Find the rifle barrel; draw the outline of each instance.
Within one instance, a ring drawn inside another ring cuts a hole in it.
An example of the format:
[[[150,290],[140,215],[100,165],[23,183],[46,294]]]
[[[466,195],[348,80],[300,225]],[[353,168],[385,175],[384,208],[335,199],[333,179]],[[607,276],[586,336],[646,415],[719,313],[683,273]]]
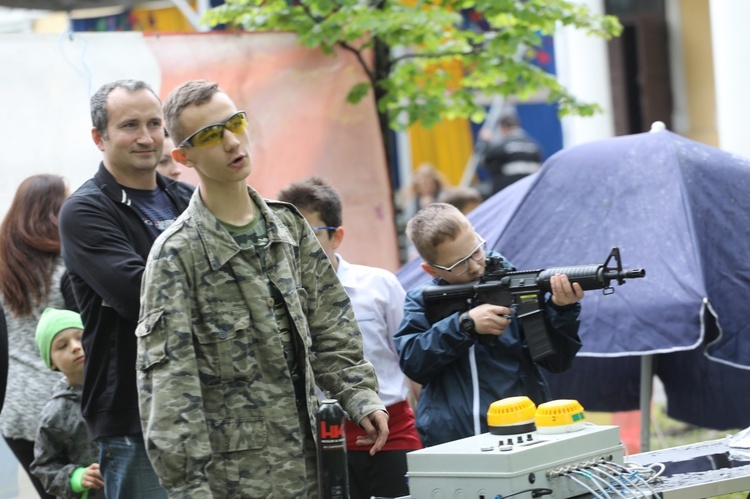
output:
[[[550,279],[552,275],[559,274],[563,274],[567,275],[570,281],[579,283],[584,291],[607,288],[612,280],[616,280],[620,284],[624,284],[624,279],[645,277],[645,269],[633,269],[620,271],[607,269],[602,265],[583,265],[581,266],[575,266],[551,268],[545,270],[539,274],[537,282],[541,289],[545,291],[550,291]]]
[[[645,269],[639,268],[640,269],[636,269],[626,270],[622,271],[621,276],[623,278],[640,278],[645,277],[646,273]]]

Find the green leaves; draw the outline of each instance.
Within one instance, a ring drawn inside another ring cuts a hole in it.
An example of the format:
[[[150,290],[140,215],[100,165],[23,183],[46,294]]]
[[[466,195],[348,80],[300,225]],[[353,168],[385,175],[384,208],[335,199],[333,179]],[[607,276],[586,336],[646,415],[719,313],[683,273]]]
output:
[[[355,104],[359,102],[366,96],[369,91],[371,87],[370,83],[358,83],[350,90],[346,98],[349,103]]]
[[[562,26],[574,26],[592,36],[608,38],[619,35],[622,28],[615,17],[594,15],[587,8],[572,1],[560,0],[416,0],[408,1],[384,0],[228,0],[225,4],[210,10],[203,21],[211,25],[226,23],[250,31],[294,31],[304,46],[319,49],[335,58],[340,48],[356,54],[369,81],[355,84],[345,97],[348,102],[357,103],[367,96],[372,88],[377,89],[379,111],[386,114],[392,128],[404,128],[416,122],[429,127],[444,118],[466,117],[479,122],[484,118],[484,109],[479,103],[481,98],[498,94],[522,98],[534,95],[546,95],[547,99],[558,104],[561,115],[572,114],[587,116],[600,110],[596,104],[579,102],[552,76],[531,63],[535,48],[541,46],[544,35],[551,35]],[[472,7],[491,27],[482,33],[462,25],[463,19],[457,12]],[[391,47],[390,56],[376,68],[365,66],[372,58],[363,53],[373,48],[375,39]]]

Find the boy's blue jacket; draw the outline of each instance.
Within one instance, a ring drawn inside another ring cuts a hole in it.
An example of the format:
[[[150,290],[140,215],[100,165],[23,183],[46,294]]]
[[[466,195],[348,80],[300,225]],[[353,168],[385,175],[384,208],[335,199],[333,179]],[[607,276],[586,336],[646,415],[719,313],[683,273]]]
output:
[[[487,411],[491,403],[507,397],[526,395],[537,405],[550,400],[549,388],[538,366],[532,359],[519,328],[519,322],[516,318],[499,338],[498,344],[489,348],[459,329],[459,312],[431,325],[425,317],[422,290],[427,285],[447,285],[443,279],[434,279],[407,292],[404,319],[394,339],[402,370],[412,380],[423,385],[418,402],[416,423],[423,445],[430,446],[487,432]],[[550,323],[550,334],[557,353],[542,360],[539,364],[550,372],[560,372],[569,368],[581,344],[578,334],[580,303],[559,308],[547,299],[546,313]],[[512,268],[504,258],[504,266]]]

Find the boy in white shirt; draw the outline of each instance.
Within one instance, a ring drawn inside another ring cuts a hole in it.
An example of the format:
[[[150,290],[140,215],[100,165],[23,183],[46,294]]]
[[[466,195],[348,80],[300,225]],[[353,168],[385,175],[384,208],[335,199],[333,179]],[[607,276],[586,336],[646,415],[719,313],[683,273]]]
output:
[[[357,437],[365,434],[354,422],[347,421],[346,430],[350,493],[351,499],[378,497],[398,497],[408,495],[408,486],[405,477],[407,471],[406,452],[423,448],[415,427],[414,414],[407,401],[412,388],[416,397],[419,386],[407,379],[400,368],[393,338],[402,320],[405,292],[395,275],[383,269],[347,263],[336,251],[343,241],[344,231],[342,224],[342,203],[338,192],[321,178],[312,177],[290,184],[279,193],[278,199],[295,205],[310,224],[351,300],[363,338],[364,357],[374,365],[379,383],[379,395],[389,413],[389,437],[381,452],[371,456],[365,447],[356,444]]]

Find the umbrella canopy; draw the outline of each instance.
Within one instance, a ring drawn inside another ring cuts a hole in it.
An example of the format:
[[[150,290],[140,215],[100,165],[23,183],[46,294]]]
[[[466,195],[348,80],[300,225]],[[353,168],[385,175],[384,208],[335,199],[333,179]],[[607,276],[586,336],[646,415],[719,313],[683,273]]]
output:
[[[617,286],[613,296],[589,290],[583,302],[580,333],[584,345],[571,371],[548,377],[557,397],[576,398],[589,410],[621,410],[638,408],[638,355],[656,355],[655,371],[665,385],[670,417],[711,428],[736,428],[750,425],[750,400],[735,395],[750,387],[750,340],[750,309],[745,302],[750,288],[750,263],[744,259],[750,252],[750,160],[686,139],[666,130],[602,140],[563,150],[546,161],[541,170],[494,195],[468,216],[479,233],[519,269],[530,269],[603,263],[613,246],[620,248],[624,268],[646,268],[646,277]],[[425,279],[417,274],[418,265],[410,261],[398,274],[406,289]],[[717,385],[724,380],[732,380],[726,389]]]

